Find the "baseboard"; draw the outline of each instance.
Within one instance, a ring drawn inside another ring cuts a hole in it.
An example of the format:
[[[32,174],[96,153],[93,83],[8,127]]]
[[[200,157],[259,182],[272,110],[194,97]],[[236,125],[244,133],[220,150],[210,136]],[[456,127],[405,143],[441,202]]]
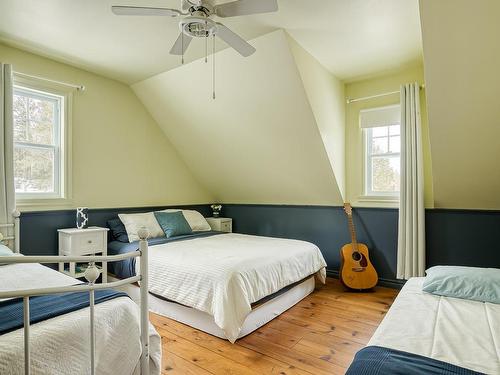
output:
[[[394,289],[401,289],[404,285],[406,281],[407,280],[391,279],[383,278],[379,278],[378,283],[377,285],[380,286],[389,288]],[[339,272],[340,271],[336,270],[327,269],[326,273],[328,277],[339,279]]]

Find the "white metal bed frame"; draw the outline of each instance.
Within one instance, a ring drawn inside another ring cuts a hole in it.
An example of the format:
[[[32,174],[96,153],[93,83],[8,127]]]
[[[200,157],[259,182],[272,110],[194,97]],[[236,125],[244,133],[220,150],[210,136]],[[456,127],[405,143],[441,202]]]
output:
[[[39,288],[0,292],[0,299],[7,298],[23,297],[24,351],[24,369],[25,375],[30,375],[30,322],[29,299],[32,296],[88,291],[90,300],[90,363],[91,375],[95,375],[95,354],[94,291],[99,289],[114,288],[138,282],[140,286],[140,338],[142,350],[140,360],[141,375],[149,375],[149,329],[148,306],[148,246],[147,242],[148,232],[142,228],[138,233],[140,240],[138,251],[118,255],[106,256],[27,256],[17,255],[0,257],[0,262],[5,264],[28,263],[57,264],[62,261],[71,262],[86,262],[90,263],[84,275],[89,284],[61,287]],[[94,262],[111,262],[124,260],[131,258],[140,258],[140,274],[132,277],[113,282],[101,283],[95,283],[100,274]],[[19,219],[20,213],[16,210],[13,214],[14,223],[0,224],[0,228],[13,229],[14,234],[3,237],[3,241],[14,241],[14,252],[20,254]]]

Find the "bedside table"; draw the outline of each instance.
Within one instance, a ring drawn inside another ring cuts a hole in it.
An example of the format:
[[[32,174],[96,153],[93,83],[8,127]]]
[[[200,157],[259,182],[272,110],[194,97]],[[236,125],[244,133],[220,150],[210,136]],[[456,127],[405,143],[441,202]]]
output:
[[[226,218],[218,217],[216,218],[212,217],[208,217],[210,218],[206,218],[206,219],[210,226],[212,230],[231,233],[232,231],[232,219],[230,218]]]
[[[92,255],[100,253],[105,257],[107,254],[107,236],[108,228],[96,227],[90,227],[85,229],[70,228],[58,230],[59,244],[59,256],[69,256]],[[79,278],[84,276],[86,265],[81,268],[76,265],[75,262],[69,262],[69,267],[67,271],[65,268],[65,263],[59,263],[59,271],[75,278]],[[98,266],[102,275],[102,282],[107,282],[107,262],[102,262],[102,267]]]

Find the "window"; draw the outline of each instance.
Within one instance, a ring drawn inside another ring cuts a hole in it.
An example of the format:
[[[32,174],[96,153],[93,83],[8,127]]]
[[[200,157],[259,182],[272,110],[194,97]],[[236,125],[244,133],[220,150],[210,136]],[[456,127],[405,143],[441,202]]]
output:
[[[367,113],[361,114],[361,124],[363,128],[365,141],[364,180],[364,191],[366,196],[393,198],[399,196],[400,182],[400,150],[401,146],[400,125],[400,106],[387,107],[372,109]]]
[[[45,199],[58,199],[66,197],[66,154],[65,150],[66,130],[66,116],[65,118],[67,95],[50,90],[36,89],[28,85],[22,85],[17,82],[14,87],[13,104],[14,134],[14,176],[16,199],[22,201]]]

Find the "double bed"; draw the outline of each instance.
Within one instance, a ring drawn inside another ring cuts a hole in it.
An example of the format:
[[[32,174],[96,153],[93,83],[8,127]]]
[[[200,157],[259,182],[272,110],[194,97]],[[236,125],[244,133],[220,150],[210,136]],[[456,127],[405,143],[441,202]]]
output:
[[[158,238],[149,240],[149,272],[150,310],[161,315],[171,318],[234,343],[238,339],[257,329],[295,304],[312,292],[315,286],[315,279],[324,283],[326,275],[326,263],[318,247],[311,243],[304,241],[256,236],[232,233],[208,232],[199,232],[177,238]],[[123,262],[109,269],[115,278],[127,277],[139,267],[138,262]],[[136,250],[137,244],[114,241],[108,244],[108,253],[117,254]],[[126,291],[134,298],[137,294],[137,287],[129,286]]]
[[[461,374],[466,375],[479,373],[486,374],[500,374],[500,305],[498,304],[436,295],[424,292],[422,288],[424,277],[416,277],[407,281],[382,322],[365,348],[358,353],[347,374],[361,374],[371,375],[382,374]]]

